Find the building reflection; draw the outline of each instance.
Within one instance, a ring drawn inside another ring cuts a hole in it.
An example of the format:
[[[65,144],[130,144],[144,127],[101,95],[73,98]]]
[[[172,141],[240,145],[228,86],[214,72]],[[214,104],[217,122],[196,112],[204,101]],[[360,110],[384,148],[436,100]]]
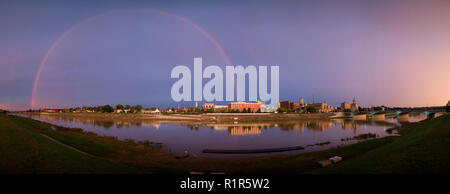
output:
[[[318,131],[325,132],[330,128],[333,126],[333,122],[330,120],[320,120],[316,121],[309,121],[307,125],[307,127],[309,130],[313,130]]]
[[[368,123],[364,121],[351,120],[349,119],[342,119],[340,120],[335,120],[336,123],[339,124],[341,129],[346,130],[352,130],[356,133],[357,132],[360,125],[360,124],[364,123]]]
[[[193,130],[198,131],[199,129],[199,125],[188,125],[190,124],[186,125],[191,131]]]
[[[305,129],[324,132],[333,126],[333,122],[329,120],[317,120],[313,121],[287,121],[276,123],[258,123],[246,124],[248,123],[242,124],[212,124],[206,125],[214,130],[227,130],[232,135],[256,135],[261,134],[262,129],[274,128],[278,128],[284,131],[298,131],[301,133],[303,133]]]
[[[102,128],[108,129],[112,127],[115,127],[119,129],[122,128],[139,127],[143,126],[148,127],[154,127],[159,130],[161,124],[159,121],[145,120],[116,120],[100,119],[96,118],[74,117],[67,116],[53,115],[39,115],[36,117],[42,118],[49,121],[62,121],[65,123],[81,123],[85,125],[89,124],[92,125],[99,127],[104,127]]]
[[[214,130],[228,130],[230,135],[257,135],[262,133],[262,129],[273,128],[278,128],[284,131],[298,131],[301,133],[303,133],[305,129],[315,131],[325,132],[333,127],[338,128],[345,130],[353,130],[355,134],[362,125],[391,126],[393,126],[393,123],[383,122],[362,121],[357,120],[334,119],[332,120],[319,120],[297,121],[286,121],[275,123],[255,123],[249,124],[245,123],[239,124],[208,124],[207,126]]]
[[[229,130],[230,135],[235,135],[239,136],[248,135],[256,135],[261,134],[261,127],[259,126],[231,126],[233,127],[229,127],[228,132]]]
[[[214,130],[227,130],[230,135],[242,136],[249,135],[258,135],[262,133],[262,129],[277,128],[283,131],[298,131],[302,134],[305,130],[325,132],[332,128],[340,128],[343,130],[352,130],[356,133],[361,126],[366,125],[385,126],[390,127],[396,124],[387,119],[386,121],[376,121],[372,119],[364,120],[340,119],[331,119],[329,120],[326,119],[322,120],[307,120],[285,121],[276,122],[254,123],[211,124],[181,124],[193,131],[198,131],[200,126],[201,125],[209,127]],[[107,129],[114,127],[118,129],[134,127],[152,127],[159,129],[162,124],[171,122],[169,122],[150,120],[118,120],[99,118],[76,117],[57,115],[48,115],[43,114],[35,116],[37,117],[45,119],[49,121],[62,121],[71,124],[81,123],[85,125],[89,124]],[[420,118],[424,117],[422,114]]]
[[[261,132],[262,128],[266,129],[269,128],[274,127],[273,124],[211,124],[207,126],[214,130],[226,130],[228,131],[230,135],[242,136],[247,135],[256,135],[261,134]]]

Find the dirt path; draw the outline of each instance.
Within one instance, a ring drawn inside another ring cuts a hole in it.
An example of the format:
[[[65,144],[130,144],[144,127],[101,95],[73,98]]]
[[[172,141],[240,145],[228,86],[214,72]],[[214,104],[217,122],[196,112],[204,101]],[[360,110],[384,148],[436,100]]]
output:
[[[92,155],[88,153],[82,151],[76,148],[69,145],[63,143],[51,137],[44,134],[39,134],[42,136],[56,143],[58,143],[58,144],[75,151],[88,156],[96,158],[100,158],[99,157]]]

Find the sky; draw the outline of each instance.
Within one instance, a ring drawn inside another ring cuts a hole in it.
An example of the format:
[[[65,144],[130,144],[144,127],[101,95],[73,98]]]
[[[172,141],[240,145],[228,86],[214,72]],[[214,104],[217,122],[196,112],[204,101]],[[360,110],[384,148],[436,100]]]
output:
[[[0,109],[18,110],[47,107],[55,108],[112,104],[140,104],[146,107],[162,107],[193,106],[195,102],[176,102],[172,100],[170,90],[176,79],[170,79],[170,72],[176,65],[185,65],[193,69],[193,57],[203,57],[203,66],[216,65],[224,69],[226,65],[280,66],[280,100],[298,101],[298,97],[303,97],[306,103],[325,102],[337,107],[342,101],[351,101],[354,97],[360,105],[366,107],[383,105],[390,106],[443,106],[450,98],[450,1],[415,1],[411,0],[377,1],[364,0],[242,1],[32,1],[8,1],[0,0]],[[222,105],[227,102],[215,102]]]

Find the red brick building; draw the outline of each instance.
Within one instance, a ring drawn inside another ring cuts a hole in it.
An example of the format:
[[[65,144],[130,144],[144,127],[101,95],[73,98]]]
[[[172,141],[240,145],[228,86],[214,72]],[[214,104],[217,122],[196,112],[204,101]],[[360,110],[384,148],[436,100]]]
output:
[[[59,109],[49,109],[43,108],[45,109],[40,109],[41,112],[58,113],[62,111]]]
[[[293,105],[294,104],[290,101],[280,101],[279,104],[280,104],[280,108],[291,109],[292,109]]]
[[[206,111],[207,110],[212,109],[214,106],[214,104],[206,104],[202,105],[202,110]]]
[[[245,110],[243,109],[248,110],[250,109],[250,112],[254,113],[259,111],[260,110],[262,103],[258,101],[254,103],[241,102],[241,101],[239,102],[235,102],[229,103],[228,108],[229,111],[237,111],[242,112]]]
[[[293,110],[297,110],[301,108],[300,103],[293,102],[289,101],[283,101],[279,102],[280,104],[280,108],[283,108]]]

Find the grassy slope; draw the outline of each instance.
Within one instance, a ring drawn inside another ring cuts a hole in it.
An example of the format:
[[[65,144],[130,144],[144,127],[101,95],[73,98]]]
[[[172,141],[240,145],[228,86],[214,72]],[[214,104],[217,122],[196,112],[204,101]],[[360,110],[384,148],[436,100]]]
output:
[[[136,172],[134,168],[121,164],[117,164],[106,160],[89,157],[73,150],[64,147],[50,140],[41,136],[37,131],[26,128],[27,123],[15,121],[8,117],[0,114],[0,173],[87,173],[131,173]]]
[[[52,128],[52,126],[46,123],[39,122],[29,119],[21,117],[14,116],[10,116],[10,118],[17,123],[20,123],[24,128],[29,129],[35,129],[39,132],[46,135],[51,137],[67,145],[69,145],[87,153],[98,156],[103,156],[110,153],[114,152],[113,149],[105,145],[85,138],[81,138],[76,136],[65,135],[64,131],[65,132],[83,133],[83,130],[79,128],[70,128],[58,127],[58,130],[48,130]]]
[[[390,143],[373,150],[353,159],[325,168],[313,172],[316,173],[446,173],[450,172],[450,115],[445,115],[432,121],[422,123],[416,126],[403,136]]]

